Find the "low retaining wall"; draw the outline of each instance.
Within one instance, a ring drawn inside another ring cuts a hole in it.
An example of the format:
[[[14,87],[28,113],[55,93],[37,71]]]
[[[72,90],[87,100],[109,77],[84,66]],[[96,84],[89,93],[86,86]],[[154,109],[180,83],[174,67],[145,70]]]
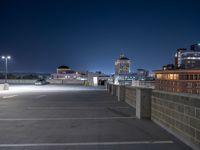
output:
[[[51,80],[46,80],[51,84],[57,84],[70,85],[84,85],[85,81],[81,80],[65,80],[53,79]]]
[[[6,81],[10,84],[35,84],[33,83],[37,80],[33,80],[23,79],[24,80],[18,79],[20,80],[14,79],[10,79]],[[2,83],[5,83],[5,80],[2,80],[1,78],[0,83],[4,84]]]
[[[168,92],[154,91],[152,95],[152,120],[154,121],[182,140],[183,141],[195,149],[200,149],[200,96],[196,97],[190,94],[181,94]]]
[[[174,135],[191,147],[198,150],[200,149],[200,95],[185,94],[159,91],[147,88],[139,87],[129,87],[121,85],[116,85],[108,84],[107,87],[108,91],[113,95],[118,97],[118,100],[123,100],[131,106],[136,109],[136,117],[140,119],[145,119],[147,118],[152,120],[156,123],[161,126]]]
[[[52,79],[54,80],[46,80],[51,84],[57,84],[72,85],[84,85],[84,81],[80,80],[56,80]],[[10,79],[6,81],[10,84],[34,84],[36,80],[37,79],[30,80],[32,79]],[[0,80],[0,84],[6,83],[5,82],[5,80]]]
[[[147,88],[133,87],[122,86],[118,85],[108,84],[107,87],[108,90],[113,96],[117,96],[119,101],[124,101],[128,103],[131,106],[135,108],[136,108],[136,117],[140,119],[147,118],[145,119],[149,118],[150,120],[151,110],[151,93],[152,89]]]
[[[9,84],[5,83],[4,84],[0,84],[0,91],[7,90],[9,90]]]
[[[132,107],[136,108],[136,88],[130,87],[125,87],[125,102],[132,106]]]

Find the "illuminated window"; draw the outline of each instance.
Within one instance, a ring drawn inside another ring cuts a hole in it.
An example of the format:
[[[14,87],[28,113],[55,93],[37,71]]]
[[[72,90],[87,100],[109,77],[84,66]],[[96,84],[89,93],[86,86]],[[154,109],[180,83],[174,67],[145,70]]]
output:
[[[156,78],[158,79],[162,79],[162,74],[156,74]]]
[[[170,79],[173,80],[174,76],[173,78],[173,74],[170,74]]]

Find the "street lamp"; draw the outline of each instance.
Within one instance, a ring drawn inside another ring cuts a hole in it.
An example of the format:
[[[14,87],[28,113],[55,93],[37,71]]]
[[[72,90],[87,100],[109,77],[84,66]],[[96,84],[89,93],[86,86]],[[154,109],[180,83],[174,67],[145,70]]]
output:
[[[11,60],[11,56],[4,56],[0,57],[4,60],[5,60],[5,68],[6,66],[5,75],[5,83],[7,83],[7,62],[10,58]]]

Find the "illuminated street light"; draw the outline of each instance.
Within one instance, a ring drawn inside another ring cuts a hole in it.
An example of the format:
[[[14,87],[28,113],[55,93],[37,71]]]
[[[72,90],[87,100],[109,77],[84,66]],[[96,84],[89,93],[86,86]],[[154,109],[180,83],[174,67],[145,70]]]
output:
[[[10,58],[11,60],[11,56],[4,56],[0,57],[4,60],[5,60],[5,68],[6,66],[5,75],[5,83],[7,83],[7,62]]]

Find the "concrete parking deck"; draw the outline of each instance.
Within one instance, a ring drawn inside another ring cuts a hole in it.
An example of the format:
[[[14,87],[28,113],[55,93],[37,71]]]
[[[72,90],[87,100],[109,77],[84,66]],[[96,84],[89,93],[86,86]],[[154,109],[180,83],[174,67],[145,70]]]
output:
[[[84,87],[76,86],[55,86],[47,85],[38,87],[29,85],[25,86],[17,86],[11,87],[11,92],[0,92],[0,150],[81,150],[131,150],[135,149],[140,150],[192,150],[173,136],[149,120],[139,120],[135,118],[135,110],[124,102],[118,102],[116,98],[109,95],[106,91],[101,88]]]

